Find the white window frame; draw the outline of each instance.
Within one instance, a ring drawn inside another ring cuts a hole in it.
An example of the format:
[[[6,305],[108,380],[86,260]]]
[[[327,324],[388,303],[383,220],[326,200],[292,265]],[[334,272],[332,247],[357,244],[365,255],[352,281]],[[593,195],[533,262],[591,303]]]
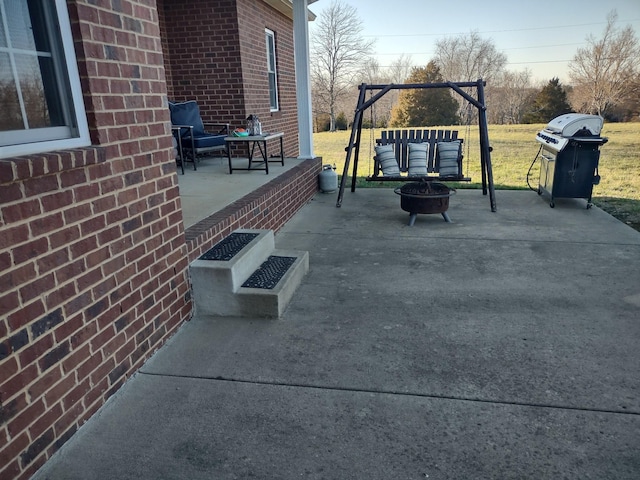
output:
[[[266,50],[268,79],[269,85],[269,94],[270,112],[276,112],[280,110],[279,105],[278,87],[277,68],[275,33],[271,30],[265,29]]]
[[[61,82],[67,82],[71,96],[69,108],[70,114],[74,116],[72,125],[57,127],[0,132],[0,158],[7,158],[17,156],[41,153],[56,150],[84,147],[91,144],[79,75],[67,7],[66,0],[41,0],[52,2],[52,10],[58,18],[51,18],[47,20],[54,27],[59,26],[62,53],[64,58],[59,59],[63,70],[58,74],[63,77],[66,73],[67,78],[62,78]],[[6,24],[7,19],[5,14],[3,18]],[[7,52],[8,48],[1,51]],[[5,30],[8,25],[4,25]]]

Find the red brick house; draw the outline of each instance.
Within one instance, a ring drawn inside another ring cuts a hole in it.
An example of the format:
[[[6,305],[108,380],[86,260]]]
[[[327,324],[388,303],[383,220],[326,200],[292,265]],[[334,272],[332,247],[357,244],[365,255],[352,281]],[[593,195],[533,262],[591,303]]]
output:
[[[236,228],[280,228],[316,191],[320,161],[312,156],[310,114],[300,96],[309,94],[300,84],[300,61],[307,53],[293,50],[306,33],[307,0],[48,0],[0,0],[0,22],[11,27],[0,29],[0,100],[3,111],[0,133],[0,478],[29,478],[192,314],[187,268],[191,261]],[[298,166],[245,199],[243,206],[224,211],[184,232],[167,105],[168,100],[197,99],[204,119],[242,125],[248,113],[256,113],[266,128],[285,132],[285,155],[301,158]]]

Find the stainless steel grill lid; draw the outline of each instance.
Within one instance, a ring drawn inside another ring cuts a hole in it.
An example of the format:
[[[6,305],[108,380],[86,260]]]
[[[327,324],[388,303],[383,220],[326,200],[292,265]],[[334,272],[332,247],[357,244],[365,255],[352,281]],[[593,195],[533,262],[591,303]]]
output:
[[[544,145],[548,149],[558,152],[563,150],[571,141],[590,142],[596,142],[603,143],[607,141],[599,136],[604,124],[603,118],[597,115],[572,113],[559,116],[550,121],[546,127],[536,134],[536,140]]]
[[[546,131],[566,138],[570,138],[576,136],[599,136],[603,126],[603,118],[597,115],[592,115],[572,113],[559,116],[549,122],[545,129]]]

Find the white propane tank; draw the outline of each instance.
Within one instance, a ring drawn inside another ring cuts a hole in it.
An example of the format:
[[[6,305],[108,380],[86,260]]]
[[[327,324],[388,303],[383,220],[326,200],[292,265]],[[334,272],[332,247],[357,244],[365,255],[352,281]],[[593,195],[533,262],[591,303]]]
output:
[[[319,186],[321,191],[325,193],[330,193],[335,191],[338,187],[338,176],[335,170],[335,165],[323,165],[322,170],[319,175]]]

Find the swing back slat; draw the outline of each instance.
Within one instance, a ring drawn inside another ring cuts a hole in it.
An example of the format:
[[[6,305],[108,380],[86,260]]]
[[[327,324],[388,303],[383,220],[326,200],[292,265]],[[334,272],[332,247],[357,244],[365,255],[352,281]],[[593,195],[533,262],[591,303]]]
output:
[[[422,179],[427,181],[434,180],[470,181],[471,179],[463,176],[463,156],[461,147],[457,161],[458,165],[458,175],[443,177],[439,175],[439,169],[437,151],[437,142],[447,142],[458,140],[462,143],[464,139],[458,138],[458,131],[454,130],[406,129],[399,130],[386,130],[381,132],[381,138],[376,139],[376,145],[392,145],[401,174],[400,176],[383,176],[378,162],[374,161],[374,173],[366,178],[367,181],[414,181]],[[428,143],[429,147],[427,151],[427,177],[407,177],[409,167],[408,143]]]

